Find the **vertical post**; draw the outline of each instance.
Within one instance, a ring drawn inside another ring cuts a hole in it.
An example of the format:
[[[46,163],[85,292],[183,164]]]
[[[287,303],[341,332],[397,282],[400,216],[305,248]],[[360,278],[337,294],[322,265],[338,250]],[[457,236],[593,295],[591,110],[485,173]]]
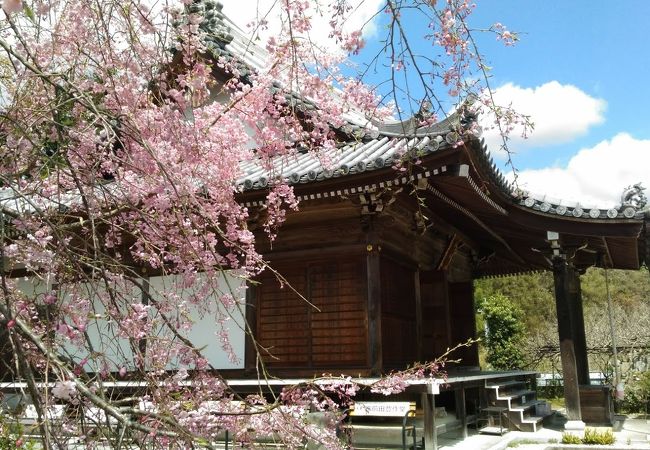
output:
[[[256,373],[259,364],[258,357],[258,350],[255,342],[257,330],[257,322],[258,306],[257,289],[255,283],[247,283],[245,313],[245,330],[246,334],[245,341],[244,367],[246,372]]]
[[[452,301],[450,293],[448,277],[448,272],[441,272],[441,278],[443,285],[443,291],[444,295],[443,299],[444,303],[444,311],[446,324],[446,328],[447,348],[452,348],[456,344],[453,339],[452,326],[452,310],[451,303]]]
[[[423,317],[420,278],[420,272],[418,267],[414,274],[415,311],[416,323],[416,340],[417,344],[416,354],[418,361],[422,361],[424,359],[423,338]]]
[[[576,358],[577,376],[579,385],[590,385],[588,356],[585,332],[583,305],[581,293],[580,274],[571,264],[568,268],[569,299],[570,297],[571,317]]]
[[[564,383],[564,393],[568,423],[564,426],[568,429],[585,428],[581,416],[580,401],[576,361],[571,316],[568,267],[565,255],[559,254],[553,257],[553,267],[558,325],[558,330],[560,345],[560,352]]]
[[[151,290],[149,278],[145,273],[144,275],[145,270],[143,268],[143,274],[140,279],[142,284],[141,299],[141,303],[144,305],[149,305],[151,298]],[[147,352],[147,338],[143,338],[138,341],[139,360],[138,367],[144,374],[146,369],[145,364]],[[148,319],[146,315],[142,320],[144,328]]]
[[[381,375],[383,368],[382,335],[381,334],[381,291],[380,260],[379,245],[368,242],[367,247],[366,263],[367,275],[367,308],[368,330],[368,355],[372,375]]]
[[[615,402],[616,411],[620,405],[620,401],[623,395],[622,388],[619,362],[616,341],[616,337],[613,314],[612,300],[609,285],[608,270],[606,265],[604,269],[608,309],[608,314],[611,337],[612,347],[614,362],[615,378],[614,376]],[[646,410],[646,416],[647,414],[647,408]]]
[[[463,439],[468,438],[467,421],[466,402],[466,398],[465,385],[461,381],[459,389],[455,389],[455,394],[456,410],[457,416],[461,421],[462,431],[462,435]]]
[[[437,450],[438,448],[436,427],[435,418],[435,394],[431,393],[427,392],[421,394],[422,402],[422,406],[424,414],[424,450]]]

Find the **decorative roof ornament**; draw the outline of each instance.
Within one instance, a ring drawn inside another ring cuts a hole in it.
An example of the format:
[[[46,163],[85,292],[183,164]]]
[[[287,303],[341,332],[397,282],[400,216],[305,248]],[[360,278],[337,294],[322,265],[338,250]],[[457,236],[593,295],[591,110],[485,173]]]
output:
[[[214,0],[193,0],[190,4],[186,6],[183,15],[172,23],[174,27],[179,27],[190,14],[196,14],[202,18],[199,24],[199,29],[203,34],[203,42],[207,49],[217,57],[221,55],[226,45],[232,42],[234,38],[231,32],[230,27],[225,24],[225,17],[222,12],[223,6],[220,2]]]
[[[621,198],[621,205],[620,209],[624,210],[630,207],[634,208],[636,210],[642,210],[646,207],[647,203],[647,198],[643,191],[646,190],[645,189],[640,182],[633,185],[626,187],[623,191]]]
[[[475,105],[477,98],[475,95],[470,95],[466,100],[461,107],[460,123],[464,131],[465,130],[470,130],[476,127],[478,122],[478,116],[479,116],[477,108]]]
[[[419,111],[414,116],[422,122],[425,122],[431,119],[434,115],[432,102],[430,101],[428,97],[425,97],[420,104]]]
[[[519,188],[515,188],[511,190],[511,194],[514,199],[517,200],[522,201],[526,198],[530,196],[530,193],[526,190]]]
[[[203,11],[196,11],[203,16],[203,20],[198,27],[206,33],[205,43],[208,48],[214,46],[222,48],[233,40],[230,28],[224,24],[224,16],[222,12],[223,6],[220,2],[213,0],[195,0],[191,7],[199,7]]]

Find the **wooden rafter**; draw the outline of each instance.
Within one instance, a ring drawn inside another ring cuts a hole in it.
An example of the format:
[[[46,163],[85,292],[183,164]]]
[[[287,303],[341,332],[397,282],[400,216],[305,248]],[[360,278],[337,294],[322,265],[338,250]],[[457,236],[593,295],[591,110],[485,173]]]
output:
[[[482,228],[503,246],[515,259],[519,263],[525,264],[526,262],[503,238],[470,211],[443,193],[427,182],[426,186],[426,190],[463,214],[469,218]]]

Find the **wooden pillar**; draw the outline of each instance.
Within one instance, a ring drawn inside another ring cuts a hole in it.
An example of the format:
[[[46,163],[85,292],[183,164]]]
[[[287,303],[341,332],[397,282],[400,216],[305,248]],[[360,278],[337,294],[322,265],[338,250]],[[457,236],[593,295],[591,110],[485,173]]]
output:
[[[424,444],[424,450],[438,450],[437,435],[435,413],[435,394],[427,392],[421,394],[423,412],[424,414],[424,428],[423,432]]]
[[[573,325],[571,320],[570,293],[569,287],[570,277],[565,255],[560,254],[553,257],[553,267],[559,338],[560,344],[560,352],[564,383],[564,391],[567,419],[571,422],[581,422],[581,414],[577,370],[574,341]]]
[[[381,304],[380,247],[375,243],[367,243],[366,265],[367,287],[367,308],[368,330],[368,355],[372,375],[381,375],[383,370],[383,359],[381,329]]]
[[[138,347],[137,364],[138,368],[144,374],[146,369],[147,343],[147,338],[143,338],[138,340]],[[141,293],[141,303],[144,305],[149,305],[151,302],[151,290],[149,277],[144,275],[140,279],[142,284]],[[142,320],[144,329],[146,327],[146,323],[149,319],[146,315]]]
[[[423,316],[421,292],[420,277],[420,272],[418,268],[414,273],[414,282],[415,304],[416,330],[416,340],[417,344],[416,355],[418,361],[424,361],[423,334]]]
[[[572,327],[576,359],[577,375],[579,385],[590,385],[588,356],[585,332],[583,306],[581,293],[580,274],[571,264],[568,268],[569,282],[569,289]]]
[[[459,388],[455,390],[456,416],[461,419],[462,432],[462,436],[465,440],[468,436],[467,422],[466,399],[465,384],[461,382]]]
[[[452,348],[455,344],[453,340],[452,327],[452,311],[450,294],[449,289],[449,283],[446,271],[440,271],[440,279],[442,283],[444,308],[445,319],[446,325],[445,323],[446,341],[447,339],[446,348]]]
[[[258,358],[258,350],[255,344],[255,340],[257,337],[257,323],[258,301],[257,289],[255,283],[248,283],[246,291],[245,322],[246,321],[245,353],[244,357],[245,371],[249,373],[257,373],[259,363]]]

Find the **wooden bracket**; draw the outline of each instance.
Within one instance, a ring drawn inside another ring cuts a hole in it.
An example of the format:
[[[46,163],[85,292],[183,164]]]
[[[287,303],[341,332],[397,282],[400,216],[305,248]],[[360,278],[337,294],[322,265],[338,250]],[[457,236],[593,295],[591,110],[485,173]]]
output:
[[[452,259],[456,252],[462,242],[458,237],[457,234],[453,234],[449,240],[436,266],[436,270],[446,271],[451,263]]]

